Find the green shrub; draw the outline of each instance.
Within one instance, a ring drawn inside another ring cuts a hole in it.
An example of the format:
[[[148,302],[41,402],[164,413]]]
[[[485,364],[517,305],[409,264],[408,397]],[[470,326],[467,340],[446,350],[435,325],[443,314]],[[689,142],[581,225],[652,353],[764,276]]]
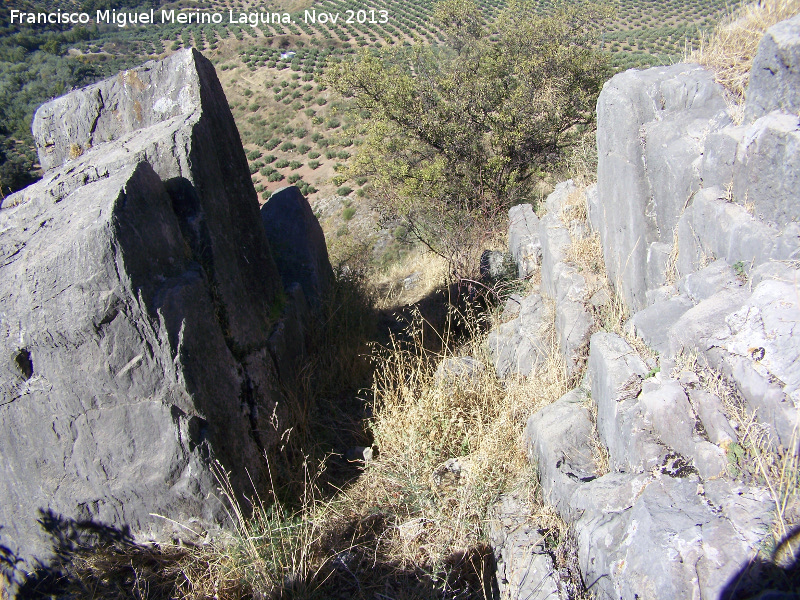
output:
[[[288,183],[293,184],[297,183],[301,178],[302,177],[298,174],[290,174],[287,179]]]
[[[346,221],[347,221],[351,220],[354,216],[356,212],[356,211],[355,207],[348,207],[343,210],[342,214],[342,218]],[[347,194],[343,194],[341,195],[345,195]]]
[[[354,191],[350,188],[346,186],[342,186],[337,189],[337,195],[342,196],[347,196]]]
[[[291,161],[289,165],[289,167],[293,170],[300,169],[303,165],[303,163],[299,161]]]
[[[284,179],[284,175],[279,172],[276,171],[273,173],[268,177],[268,181],[273,182],[275,182],[280,181]]]
[[[311,147],[305,144],[301,144],[297,146],[297,152],[301,154],[307,154]]]
[[[280,150],[284,152],[289,152],[295,149],[296,145],[292,142],[287,141],[280,145]]]
[[[273,162],[278,158],[274,155],[268,154],[270,155],[265,156],[264,158],[264,162],[267,164],[269,164]]]
[[[320,165],[321,163],[318,161],[314,160],[310,160],[308,163],[308,166],[313,170],[317,169]]]
[[[320,153],[316,151],[310,151],[312,152],[308,152],[308,157],[311,159],[315,159],[319,157],[320,155]]]
[[[276,162],[275,163],[275,167],[279,169],[282,168],[289,166],[289,161],[286,159],[280,159]]]

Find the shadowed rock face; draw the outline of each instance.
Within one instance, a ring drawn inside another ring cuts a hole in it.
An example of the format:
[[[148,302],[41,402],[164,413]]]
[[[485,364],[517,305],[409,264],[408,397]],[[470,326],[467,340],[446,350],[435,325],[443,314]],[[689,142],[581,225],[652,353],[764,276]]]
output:
[[[211,63],[194,50],[183,51],[41,106],[34,120],[34,134],[46,174],[43,180],[7,198],[0,210],[0,496],[0,546],[6,554],[23,559],[16,567],[27,568],[50,558],[53,546],[37,520],[46,513],[81,522],[93,521],[132,532],[137,537],[164,536],[168,522],[154,513],[178,521],[223,522],[225,511],[217,498],[212,462],[219,459],[240,495],[263,490],[267,482],[264,452],[270,450],[282,432],[274,357],[270,353],[276,302],[282,302],[281,280],[271,254],[238,132]]]
[[[285,288],[299,282],[306,299],[312,307],[317,308],[332,284],[334,277],[329,260],[323,231],[307,200],[296,186],[287,186],[275,192],[261,209],[261,218]]]

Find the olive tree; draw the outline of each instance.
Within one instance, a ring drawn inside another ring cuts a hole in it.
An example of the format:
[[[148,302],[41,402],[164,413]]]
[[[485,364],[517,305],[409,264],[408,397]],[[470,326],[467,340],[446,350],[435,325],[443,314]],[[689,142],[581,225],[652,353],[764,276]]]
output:
[[[354,60],[336,65],[328,79],[341,94],[353,98],[361,114],[368,114],[364,140],[347,174],[372,177],[378,207],[387,218],[404,220],[408,231],[436,252],[450,260],[456,273],[463,273],[472,250],[509,206],[529,198],[533,184],[577,139],[593,126],[596,97],[609,72],[606,59],[593,49],[593,33],[610,11],[593,3],[565,3],[546,14],[537,13],[529,2],[512,2],[492,23],[487,23],[472,0],[446,0],[437,5],[436,16],[448,43],[440,46],[416,46],[381,52],[363,50]]]

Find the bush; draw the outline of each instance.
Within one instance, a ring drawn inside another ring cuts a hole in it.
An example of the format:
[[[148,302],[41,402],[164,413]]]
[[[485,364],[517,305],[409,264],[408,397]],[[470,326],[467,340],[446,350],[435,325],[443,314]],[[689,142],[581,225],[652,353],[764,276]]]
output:
[[[289,166],[289,161],[286,159],[280,159],[276,162],[275,163],[275,167],[279,169],[282,168]]]
[[[310,160],[308,163],[308,166],[313,170],[317,169],[320,165],[321,163],[318,161],[314,160]]]
[[[357,210],[353,207],[348,207],[343,210],[342,215],[343,220],[347,221],[351,220],[354,216]],[[347,194],[343,194],[341,195],[345,195]]]
[[[289,152],[295,149],[296,145],[292,142],[287,141],[282,144],[281,143],[280,150],[284,152]]]
[[[298,174],[292,174],[288,176],[287,180],[289,184],[294,184],[298,182],[301,178],[302,177]]]
[[[301,144],[297,146],[297,152],[301,154],[307,154],[311,147],[305,144]]]
[[[267,164],[269,164],[273,162],[278,158],[274,155],[268,154],[270,155],[265,156],[264,158],[264,162]]]
[[[342,196],[347,196],[354,191],[350,188],[346,186],[342,186],[337,189],[337,195]]]
[[[265,143],[264,146],[267,150],[272,150],[276,148],[280,143],[280,139],[276,138],[272,138]]]
[[[273,182],[275,182],[280,181],[284,179],[284,175],[279,172],[276,171],[268,176],[268,181]]]
[[[309,152],[308,153],[308,157],[311,159],[315,159],[319,157],[320,155],[320,153],[316,151],[311,151]]]
[[[303,163],[299,161],[291,161],[289,165],[289,167],[293,170],[300,169],[303,165]]]

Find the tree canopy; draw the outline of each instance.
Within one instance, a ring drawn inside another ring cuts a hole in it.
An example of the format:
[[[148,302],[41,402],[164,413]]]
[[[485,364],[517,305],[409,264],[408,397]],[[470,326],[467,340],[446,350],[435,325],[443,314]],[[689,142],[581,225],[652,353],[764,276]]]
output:
[[[437,6],[436,15],[447,38],[446,46],[416,46],[381,52],[363,51],[355,60],[338,65],[329,79],[341,94],[353,97],[360,110],[369,114],[365,140],[349,173],[372,176],[379,208],[386,216],[404,219],[410,231],[433,250],[458,264],[472,239],[512,205],[529,198],[536,179],[593,125],[596,98],[609,73],[606,59],[593,49],[593,33],[611,11],[595,3],[566,3],[547,15],[538,14],[529,2],[512,1],[496,20],[488,24],[472,0],[445,0]]]

